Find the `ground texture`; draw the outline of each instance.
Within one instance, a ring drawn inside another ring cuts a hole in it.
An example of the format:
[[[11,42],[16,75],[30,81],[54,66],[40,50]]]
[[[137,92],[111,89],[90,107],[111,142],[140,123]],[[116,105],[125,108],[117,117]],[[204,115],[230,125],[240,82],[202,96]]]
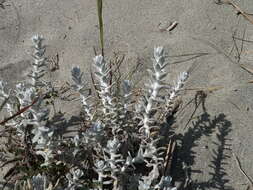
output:
[[[177,121],[172,128],[176,132],[179,146],[178,160],[187,164],[191,169],[191,177],[193,181],[193,189],[229,189],[242,190],[247,189],[249,182],[239,169],[235,156],[240,160],[242,169],[249,175],[253,177],[253,147],[252,142],[253,126],[253,84],[248,82],[253,80],[253,75],[243,68],[253,69],[253,25],[240,14],[229,4],[220,4],[210,0],[110,0],[104,0],[105,56],[109,57],[116,53],[125,55],[124,66],[126,70],[138,65],[136,72],[138,76],[135,80],[144,79],[147,74],[144,70],[150,66],[153,47],[157,45],[164,46],[168,55],[168,60],[172,63],[169,67],[170,80],[174,79],[179,72],[189,70],[190,76],[184,88],[189,89],[184,92],[182,97],[183,103],[177,115]],[[35,34],[42,34],[46,39],[48,57],[53,60],[59,54],[59,70],[52,73],[51,80],[60,85],[66,81],[70,81],[70,71],[73,66],[79,65],[89,78],[90,65],[94,54],[94,48],[98,49],[98,25],[96,7],[96,1],[86,0],[6,0],[0,8],[0,77],[11,84],[24,80],[29,68],[31,49],[31,37]],[[253,13],[253,0],[232,1],[247,13]],[[179,24],[171,31],[160,30],[158,26],[166,28],[166,24],[175,21]],[[78,112],[77,106],[67,106],[67,114],[71,116]],[[58,110],[60,105],[56,105]],[[176,179],[178,174],[174,174]]]

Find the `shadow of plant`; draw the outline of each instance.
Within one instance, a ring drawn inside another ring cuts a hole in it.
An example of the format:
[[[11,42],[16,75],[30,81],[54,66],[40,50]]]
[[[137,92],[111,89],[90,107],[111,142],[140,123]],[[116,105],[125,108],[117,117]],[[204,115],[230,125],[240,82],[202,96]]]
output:
[[[206,112],[205,112],[197,118],[197,121],[193,121],[192,123],[193,127],[189,128],[187,132],[182,136],[181,135],[180,139],[182,143],[180,152],[182,152],[179,155],[180,160],[187,164],[188,166],[193,165],[195,156],[196,153],[191,149],[196,146],[197,146],[197,141],[203,136],[209,136],[213,133],[216,126],[218,122],[217,118],[214,118],[214,120],[211,120],[210,115]]]
[[[199,146],[198,143],[203,136],[207,137],[212,135],[217,132],[216,138],[213,143],[217,148],[214,150],[212,150],[213,158],[208,168],[214,172],[208,172],[212,176],[210,180],[203,182],[198,182],[196,181],[191,184],[191,189],[206,189],[210,188],[217,189],[233,189],[225,185],[230,181],[226,177],[227,174],[224,168],[225,160],[230,157],[226,154],[227,146],[228,146],[227,141],[228,141],[227,137],[231,130],[231,122],[227,120],[225,115],[222,113],[212,118],[208,112],[204,111],[204,113],[197,117],[196,121],[192,121],[192,127],[189,128],[185,134],[178,134],[176,138],[179,140],[180,144],[177,157],[177,167],[176,172],[173,177],[176,181],[184,181],[186,176],[185,175],[185,171],[181,169],[183,168],[183,163],[190,167],[195,163],[196,152],[192,148]],[[202,173],[202,170],[189,170],[189,178],[192,173]],[[189,190],[189,187],[186,188]]]
[[[230,139],[226,138],[231,131],[231,124],[229,121],[225,120],[225,115],[221,114],[221,120],[222,122],[216,127],[218,128],[216,136],[217,138],[217,142],[212,142],[216,145],[217,149],[213,151],[213,156],[212,158],[213,160],[209,166],[211,168],[215,171],[209,173],[212,177],[210,186],[215,189],[233,189],[230,187],[226,186],[226,185],[229,181],[226,177],[227,174],[223,166],[227,164],[225,160],[231,157],[227,155],[226,150],[231,150],[228,148],[226,148],[230,145],[226,142],[230,140]]]

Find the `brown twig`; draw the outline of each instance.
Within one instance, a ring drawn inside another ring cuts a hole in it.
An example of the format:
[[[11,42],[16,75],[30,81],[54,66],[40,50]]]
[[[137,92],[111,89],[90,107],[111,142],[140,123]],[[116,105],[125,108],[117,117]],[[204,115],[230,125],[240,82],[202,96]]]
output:
[[[242,68],[251,74],[253,74],[253,70],[247,67],[242,64],[240,64],[241,69]]]
[[[249,177],[243,169],[242,170],[241,164],[238,158],[235,154],[236,153],[232,153],[234,158],[235,158],[237,165],[241,173],[245,176],[248,181],[250,186],[251,186],[252,189],[253,187],[253,180],[250,176]]]
[[[207,93],[211,93],[218,90],[225,88],[221,86],[210,86],[212,87],[200,88],[202,87],[190,88],[186,88],[182,90],[185,91],[190,91],[188,90],[192,91],[190,90],[195,91],[205,91]]]
[[[251,40],[244,39],[239,37],[234,36],[234,39],[240,40],[245,42],[252,43],[253,43],[253,41]]]
[[[176,21],[172,22],[170,22],[169,25],[163,28],[159,25],[161,25],[161,23],[158,24],[158,28],[160,32],[171,31],[175,29],[178,24],[178,22]]]
[[[251,14],[249,14],[244,11],[237,5],[230,0],[225,0],[222,2],[220,1],[216,4],[226,4],[231,5],[235,10],[236,8],[237,14],[237,15],[241,14],[242,16],[252,24],[253,24],[253,18],[249,16]]]
[[[0,125],[3,125],[10,120],[23,113],[26,111],[36,103],[39,99],[39,97],[37,97],[31,104],[19,110],[18,112],[11,116],[5,119],[0,122]]]
[[[207,45],[217,51],[217,53],[222,55],[230,61],[231,63],[238,64],[237,62],[232,59],[231,58],[228,54],[221,49],[216,46],[216,45],[211,42],[207,40],[194,37],[192,37],[192,39],[197,40]]]
[[[173,141],[171,139],[168,145],[165,158],[164,169],[164,174],[165,176],[169,175],[167,176],[171,175],[172,163],[173,158],[174,156],[176,145],[176,141]]]
[[[239,53],[239,49],[237,45],[236,41],[234,37],[236,35],[237,29],[235,32],[234,30],[232,37],[234,45],[229,54],[229,55],[233,52],[234,48],[235,47],[237,55],[238,61],[237,61],[239,64],[241,54]]]
[[[207,96],[207,92],[203,91],[204,90],[199,90],[198,92],[197,90],[194,99],[193,97],[194,101],[195,106],[194,110],[191,115],[190,118],[184,127],[183,130],[185,130],[191,121],[193,119],[196,112],[200,105],[202,105],[202,108],[205,113],[206,111],[205,103]],[[189,101],[192,102],[193,100]]]
[[[244,40],[243,40],[245,37],[246,32],[246,28],[244,28],[243,35],[242,37],[240,51],[237,45],[235,35],[236,37],[237,29],[233,32],[232,38],[234,43],[234,45],[231,50],[229,54],[229,55],[233,52],[234,48],[235,47],[237,55],[236,57],[237,59],[237,63],[239,63],[241,59],[241,57],[243,50],[244,44]],[[239,22],[238,23],[239,25]]]

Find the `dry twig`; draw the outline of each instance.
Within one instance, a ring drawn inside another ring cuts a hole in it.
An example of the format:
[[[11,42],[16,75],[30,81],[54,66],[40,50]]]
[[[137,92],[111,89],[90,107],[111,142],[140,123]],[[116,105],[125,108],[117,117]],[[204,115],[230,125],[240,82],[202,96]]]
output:
[[[240,64],[241,69],[242,68],[251,74],[253,74],[253,70],[247,67],[242,64]]]
[[[237,15],[241,15],[240,14],[247,20],[252,24],[253,24],[253,18],[249,16],[251,15],[249,14],[244,11],[237,5],[230,0],[225,0],[221,1],[223,0],[217,0],[219,1],[215,3],[218,4],[226,4],[231,5],[235,10],[236,8],[237,14]]]
[[[18,112],[11,116],[7,118],[2,121],[0,121],[0,125],[3,125],[10,120],[21,114],[26,111],[36,103],[39,99],[39,97],[37,98],[29,105],[19,110]]]
[[[235,158],[236,162],[240,172],[245,176],[249,183],[249,185],[253,190],[253,180],[250,176],[249,177],[243,169],[242,170],[241,164],[238,158],[235,154],[236,153],[232,153],[234,158]]]
[[[175,158],[176,154],[175,156],[176,145],[177,147],[176,141],[170,140],[168,145],[165,158],[164,167],[164,175],[167,176],[171,176],[172,168],[172,163]]]
[[[170,23],[165,27],[161,27],[161,23],[158,24],[158,28],[160,32],[171,31],[175,29],[178,24],[178,22],[176,21],[172,22],[168,22]]]

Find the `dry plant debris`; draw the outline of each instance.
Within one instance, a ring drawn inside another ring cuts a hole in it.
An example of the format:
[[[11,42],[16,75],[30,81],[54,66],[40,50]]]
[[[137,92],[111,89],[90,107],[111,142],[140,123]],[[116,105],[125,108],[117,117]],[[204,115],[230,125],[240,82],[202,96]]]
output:
[[[239,169],[239,170],[244,176],[248,181],[249,185],[249,188],[253,189],[253,179],[249,176],[247,174],[242,168],[241,163],[239,159],[235,153],[233,153],[233,156]]]
[[[251,14],[249,14],[244,11],[237,5],[233,2],[231,1],[233,0],[219,0],[214,3],[219,4],[226,4],[230,5],[237,11],[237,15],[241,15],[252,24],[253,24],[253,18],[249,15]]]

